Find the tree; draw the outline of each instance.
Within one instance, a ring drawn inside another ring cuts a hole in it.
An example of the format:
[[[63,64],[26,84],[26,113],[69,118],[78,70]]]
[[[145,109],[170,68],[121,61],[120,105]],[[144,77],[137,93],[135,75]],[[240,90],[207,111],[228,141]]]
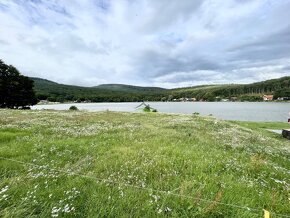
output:
[[[37,103],[37,100],[33,88],[33,81],[26,77],[21,75],[17,69],[11,65],[7,65],[0,59],[0,108],[14,108],[25,107],[33,105]]]

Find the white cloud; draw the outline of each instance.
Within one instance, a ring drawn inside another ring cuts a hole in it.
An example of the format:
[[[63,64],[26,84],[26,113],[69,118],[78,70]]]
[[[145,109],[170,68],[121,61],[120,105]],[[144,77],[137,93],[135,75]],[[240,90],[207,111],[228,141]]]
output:
[[[290,0],[254,1],[228,0],[222,1],[203,0],[197,1],[186,0],[182,1],[154,0],[120,0],[116,1],[104,0],[95,1],[91,0],[78,1],[64,0],[29,0],[25,1],[11,0],[0,0],[0,58],[9,64],[15,65],[23,74],[40,77],[63,83],[91,86],[103,83],[123,83],[139,85],[154,85],[166,87],[174,87],[210,83],[250,82],[282,76],[290,74],[289,66],[290,56],[290,16],[288,12],[290,8]]]

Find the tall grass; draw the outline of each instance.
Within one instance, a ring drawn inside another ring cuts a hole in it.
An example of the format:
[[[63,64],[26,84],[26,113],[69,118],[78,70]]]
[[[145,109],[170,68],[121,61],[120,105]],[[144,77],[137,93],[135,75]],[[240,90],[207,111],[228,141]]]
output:
[[[127,113],[101,112],[97,113],[78,111],[22,111],[0,110],[0,213],[2,217],[157,217],[262,217],[262,208],[269,210],[273,217],[280,217],[273,213],[290,214],[289,200],[290,168],[290,146],[288,141],[262,131],[209,117],[182,115],[171,115],[151,113]],[[238,208],[232,204],[244,207]]]

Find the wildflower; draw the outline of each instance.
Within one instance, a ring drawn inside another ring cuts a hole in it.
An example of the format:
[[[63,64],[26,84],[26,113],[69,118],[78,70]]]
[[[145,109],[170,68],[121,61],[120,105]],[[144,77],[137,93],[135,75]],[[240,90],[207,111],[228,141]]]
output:
[[[171,212],[173,210],[171,208],[167,207],[163,210],[166,212]]]
[[[9,187],[10,186],[6,186],[0,190],[0,194],[1,194],[7,191]]]
[[[63,210],[63,212],[68,213],[70,212],[70,209],[68,204],[66,204]]]
[[[58,213],[61,209],[62,208],[53,207],[51,212],[51,216],[54,217],[58,217],[59,214]]]
[[[4,194],[2,197],[2,199],[7,200],[8,195]]]

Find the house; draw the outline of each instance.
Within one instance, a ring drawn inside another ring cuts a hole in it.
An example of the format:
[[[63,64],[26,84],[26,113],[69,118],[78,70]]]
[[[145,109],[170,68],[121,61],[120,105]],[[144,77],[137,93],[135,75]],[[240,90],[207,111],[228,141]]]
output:
[[[263,95],[263,100],[266,101],[272,101],[273,99],[273,95]]]

